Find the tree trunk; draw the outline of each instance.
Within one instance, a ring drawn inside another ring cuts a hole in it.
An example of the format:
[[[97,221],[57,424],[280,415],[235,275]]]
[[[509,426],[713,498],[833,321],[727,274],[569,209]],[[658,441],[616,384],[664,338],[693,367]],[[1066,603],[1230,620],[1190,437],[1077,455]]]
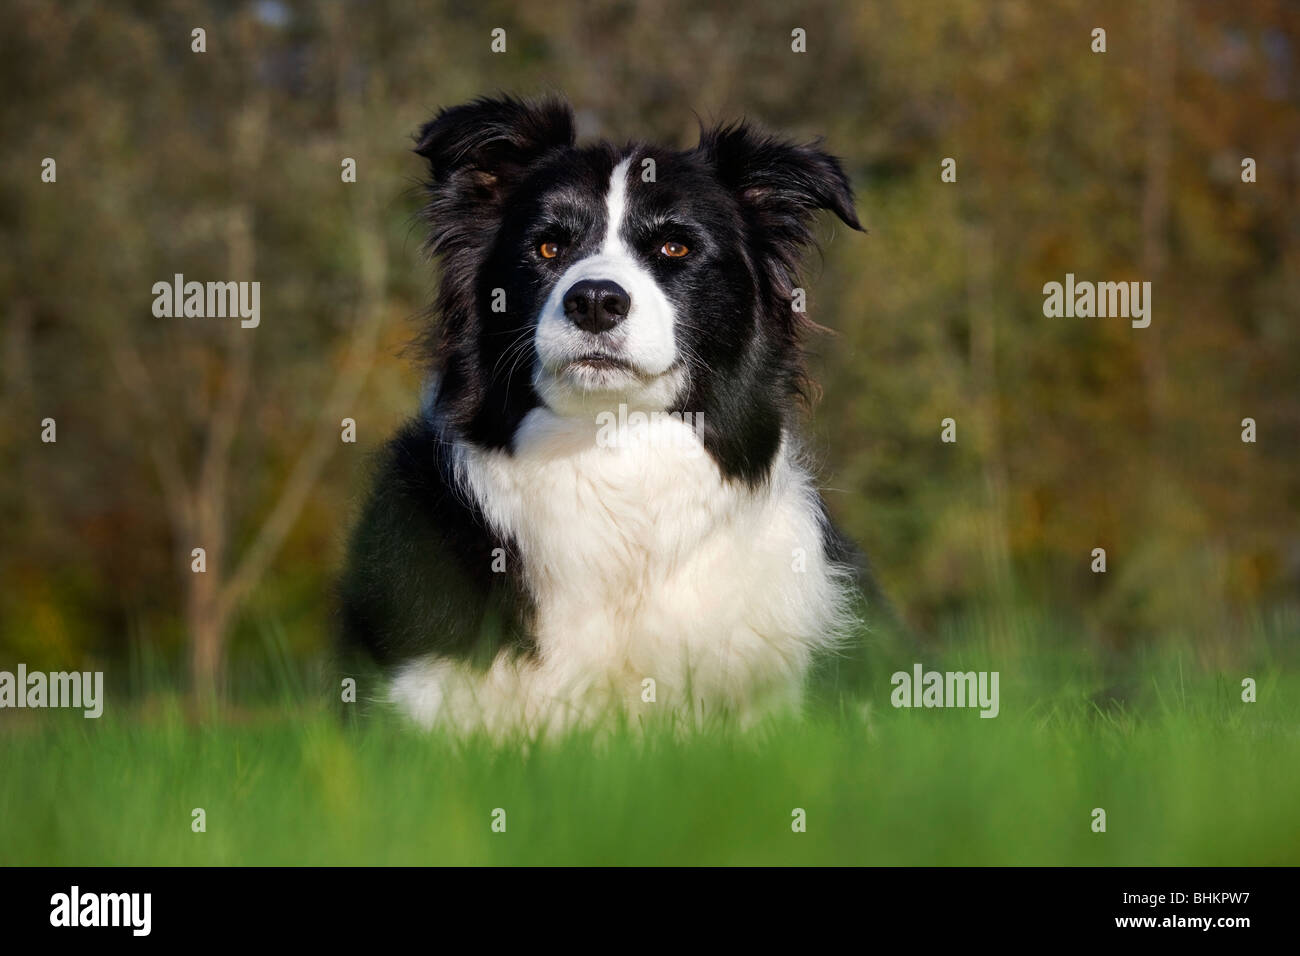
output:
[[[218,599],[219,568],[209,565],[205,572],[190,572],[186,606],[186,621],[190,644],[191,689],[196,716],[209,716],[217,707],[220,699],[224,645],[227,627],[227,615]]]

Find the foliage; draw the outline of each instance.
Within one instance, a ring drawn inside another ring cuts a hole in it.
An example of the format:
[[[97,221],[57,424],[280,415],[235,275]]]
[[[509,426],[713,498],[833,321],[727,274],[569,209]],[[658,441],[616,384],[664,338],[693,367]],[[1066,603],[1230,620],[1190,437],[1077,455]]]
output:
[[[834,514],[868,550],[896,604],[924,630],[978,608],[1051,607],[1084,621],[1083,640],[1119,647],[1158,631],[1225,645],[1236,621],[1295,597],[1300,581],[1300,437],[1296,156],[1300,156],[1300,10],[1274,2],[1028,3],[745,4],[601,2],[533,7],[502,3],[57,4],[19,0],[4,5],[0,291],[4,312],[0,428],[0,659],[50,667],[125,655],[133,643],[176,655],[184,645],[191,536],[170,508],[160,448],[198,477],[234,373],[235,337],[251,335],[251,383],[228,448],[215,526],[225,541],[217,571],[230,576],[250,550],[321,428],[333,385],[360,359],[353,347],[366,300],[365,235],[377,236],[384,263],[376,353],[354,402],[359,444],[331,446],[272,558],[239,603],[231,653],[244,655],[264,621],[285,629],[293,655],[308,656],[328,643],[331,584],[368,455],[415,406],[419,374],[401,354],[429,299],[433,276],[421,261],[409,135],[436,108],[488,92],[562,90],[577,104],[582,133],[694,143],[698,120],[749,116],[800,137],[824,135],[855,181],[867,237],[829,229],[807,273],[814,318],[834,331],[814,344],[824,396],[809,425]],[[230,279],[233,221],[247,222],[251,274],[263,283],[263,324],[253,334],[218,321],[154,319],[151,285],[174,275]],[[1121,320],[1044,318],[1041,286],[1064,276],[1154,282],[1153,325],[1137,331]],[[147,402],[122,366],[124,349],[147,371]],[[39,444],[39,421],[57,418],[58,444]],[[940,419],[958,420],[958,444],[938,442]],[[507,28],[508,53],[490,53],[489,30]],[[1258,420],[1259,443],[1240,442],[1241,418]],[[1258,160],[1258,183],[1240,182],[1241,157]],[[58,184],[39,181],[44,156],[58,159]],[[1107,548],[1108,573],[1089,572],[1092,548]],[[790,30],[807,30],[809,54],[791,53]],[[357,159],[358,183],[339,181],[343,156]],[[208,30],[208,53],[189,51],[194,26]],[[940,160],[957,158],[958,182],[940,182]],[[1108,52],[1090,52],[1090,31],[1107,28]]]

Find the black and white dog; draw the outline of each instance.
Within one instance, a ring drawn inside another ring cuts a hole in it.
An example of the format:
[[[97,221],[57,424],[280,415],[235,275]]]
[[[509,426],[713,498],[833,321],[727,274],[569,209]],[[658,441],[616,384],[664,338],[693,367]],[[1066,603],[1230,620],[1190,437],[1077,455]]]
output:
[[[428,161],[429,248],[443,267],[436,322],[426,338],[432,369],[423,408],[388,445],[377,483],[352,541],[342,589],[344,630],[386,668],[388,699],[421,723],[494,730],[587,724],[609,710],[733,714],[743,723],[771,710],[798,707],[814,657],[837,646],[856,617],[857,578],[851,549],[832,527],[792,431],[804,383],[801,337],[810,322],[796,304],[796,272],[817,210],[828,210],[858,230],[850,185],[839,162],[815,145],[797,145],[737,123],[704,131],[696,148],[680,151],[643,144],[578,146],[567,103],[483,99],[441,112],[422,129],[416,151]]]

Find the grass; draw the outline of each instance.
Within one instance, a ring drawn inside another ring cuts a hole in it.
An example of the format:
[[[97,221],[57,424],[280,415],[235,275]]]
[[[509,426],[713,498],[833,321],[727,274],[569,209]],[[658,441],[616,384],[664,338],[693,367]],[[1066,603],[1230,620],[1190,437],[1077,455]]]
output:
[[[1001,714],[985,720],[974,710],[896,710],[889,705],[889,669],[909,669],[912,657],[895,657],[867,681],[869,705],[770,724],[745,734],[718,731],[574,733],[547,742],[463,740],[419,732],[385,715],[345,722],[303,693],[206,724],[188,722],[177,698],[154,694],[95,720],[47,710],[22,725],[0,726],[0,864],[905,864],[1262,865],[1300,863],[1300,672],[1267,652],[1244,669],[1206,667],[1188,651],[1140,652],[1112,662],[1022,640],[1013,646],[966,640],[919,658],[928,668],[1000,670]],[[1258,682],[1258,702],[1242,703],[1240,679],[1249,673]],[[206,810],[206,833],[191,832],[191,810]],[[1106,809],[1107,832],[1092,832],[1092,810]],[[806,833],[791,832],[793,809],[806,810]],[[506,833],[492,832],[495,808],[506,811]]]

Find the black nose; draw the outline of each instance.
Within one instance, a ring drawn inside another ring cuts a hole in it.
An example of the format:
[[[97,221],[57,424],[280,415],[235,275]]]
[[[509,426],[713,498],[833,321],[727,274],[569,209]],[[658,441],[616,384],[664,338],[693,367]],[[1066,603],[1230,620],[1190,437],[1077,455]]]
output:
[[[565,314],[578,328],[591,333],[599,333],[611,329],[625,318],[630,308],[630,295],[615,282],[607,280],[583,280],[576,283],[568,290],[563,299]]]

